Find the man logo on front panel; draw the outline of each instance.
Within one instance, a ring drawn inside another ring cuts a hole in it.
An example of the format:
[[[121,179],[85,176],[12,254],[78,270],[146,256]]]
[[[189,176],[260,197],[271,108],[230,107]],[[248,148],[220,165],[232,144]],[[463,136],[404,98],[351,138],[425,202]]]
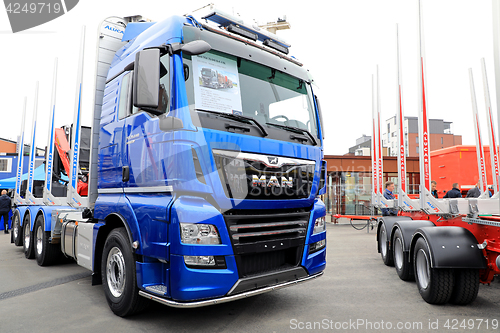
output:
[[[268,159],[269,164],[273,165],[277,165],[278,163],[278,157],[267,157]]]

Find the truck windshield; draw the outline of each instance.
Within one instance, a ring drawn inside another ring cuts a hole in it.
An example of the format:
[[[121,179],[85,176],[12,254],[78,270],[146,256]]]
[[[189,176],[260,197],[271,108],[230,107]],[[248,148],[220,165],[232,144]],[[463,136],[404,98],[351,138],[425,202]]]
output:
[[[186,86],[189,103],[192,111],[210,111],[252,117],[264,126],[286,131],[296,128],[308,131],[313,136],[317,138],[318,134],[317,124],[311,90],[307,82],[266,66],[251,61],[215,51],[211,51],[199,56],[184,56],[184,64],[188,66],[190,73]]]

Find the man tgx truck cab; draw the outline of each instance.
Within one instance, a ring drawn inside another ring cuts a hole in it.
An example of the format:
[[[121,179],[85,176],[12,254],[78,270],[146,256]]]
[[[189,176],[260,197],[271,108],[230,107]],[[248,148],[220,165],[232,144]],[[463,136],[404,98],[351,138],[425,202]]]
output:
[[[90,172],[89,207],[91,212],[76,218],[68,213],[52,218],[53,224],[62,223],[60,235],[62,251],[93,271],[93,283],[103,283],[108,304],[117,315],[125,316],[141,309],[146,298],[177,307],[196,307],[239,299],[314,279],[322,274],[326,264],[325,206],[319,197],[325,190],[326,164],[323,160],[322,128],[318,102],[311,85],[312,79],[299,61],[287,55],[289,45],[266,32],[252,30],[223,13],[214,11],[206,17],[223,28],[200,23],[191,17],[174,16],[160,22],[133,22],[120,29],[123,20],[111,19],[104,24],[100,50],[117,46],[105,78],[96,80],[95,134],[92,145],[96,152]],[[213,89],[205,78],[214,71],[230,83],[231,89]],[[93,201],[92,172],[96,172],[97,196]],[[108,39],[105,34],[114,29],[111,35],[121,35],[121,41]]]

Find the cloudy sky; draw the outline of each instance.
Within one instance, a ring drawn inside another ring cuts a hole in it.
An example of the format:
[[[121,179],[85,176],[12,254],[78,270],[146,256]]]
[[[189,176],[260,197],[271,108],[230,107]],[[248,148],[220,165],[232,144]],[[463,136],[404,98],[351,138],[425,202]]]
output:
[[[382,119],[388,119],[397,113],[396,24],[399,24],[403,85],[403,101],[406,116],[417,116],[419,104],[417,84],[419,79],[418,62],[417,2],[412,0],[344,0],[295,2],[254,0],[250,2],[218,1],[215,5],[228,12],[233,12],[262,23],[286,17],[293,29],[277,33],[292,45],[291,54],[304,63],[314,76],[318,87],[316,91],[321,101],[326,129],[325,154],[343,155],[364,134],[371,135],[371,76],[379,65]],[[28,96],[27,126],[25,131],[30,132],[34,104],[35,82],[39,80],[38,120],[37,147],[46,146],[54,60],[58,56],[56,126],[71,124],[75,101],[77,62],[81,26],[87,27],[83,90],[83,124],[90,125],[97,26],[107,16],[127,16],[139,14],[154,20],[160,20],[172,14],[184,14],[208,4],[207,0],[178,1],[138,0],[108,1],[82,0],[72,11],[50,22],[23,32],[12,34],[6,11],[0,8],[0,40],[2,44],[0,86],[1,111],[0,137],[15,140],[20,130],[23,99]],[[454,134],[462,135],[464,144],[475,144],[468,73],[468,69],[473,68],[480,119],[484,137],[487,137],[480,59],[485,58],[488,72],[492,106],[496,110],[494,73],[491,0],[423,0],[425,40],[427,62],[428,108],[430,117],[452,121]]]

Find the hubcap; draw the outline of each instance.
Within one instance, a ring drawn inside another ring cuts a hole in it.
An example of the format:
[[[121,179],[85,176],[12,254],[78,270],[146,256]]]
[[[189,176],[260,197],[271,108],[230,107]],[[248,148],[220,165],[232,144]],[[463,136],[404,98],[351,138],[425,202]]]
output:
[[[396,238],[394,246],[394,258],[396,265],[396,267],[400,270],[402,269],[403,265],[403,248],[401,239],[399,237],[397,238]]]
[[[107,283],[109,287],[111,294],[115,297],[120,297],[124,291],[126,279],[125,272],[126,267],[124,258],[122,253],[120,249],[114,246],[110,251],[107,258],[106,265],[106,269]]]
[[[29,221],[26,221],[24,228],[24,240],[25,248],[28,250],[30,246],[30,226]]]
[[[36,240],[36,246],[37,254],[40,256],[43,250],[43,231],[41,226],[39,226],[37,227]]]
[[[426,254],[424,250],[420,249],[417,253],[416,260],[416,271],[419,283],[422,288],[425,289],[428,287],[430,280],[430,271],[429,262]]]

